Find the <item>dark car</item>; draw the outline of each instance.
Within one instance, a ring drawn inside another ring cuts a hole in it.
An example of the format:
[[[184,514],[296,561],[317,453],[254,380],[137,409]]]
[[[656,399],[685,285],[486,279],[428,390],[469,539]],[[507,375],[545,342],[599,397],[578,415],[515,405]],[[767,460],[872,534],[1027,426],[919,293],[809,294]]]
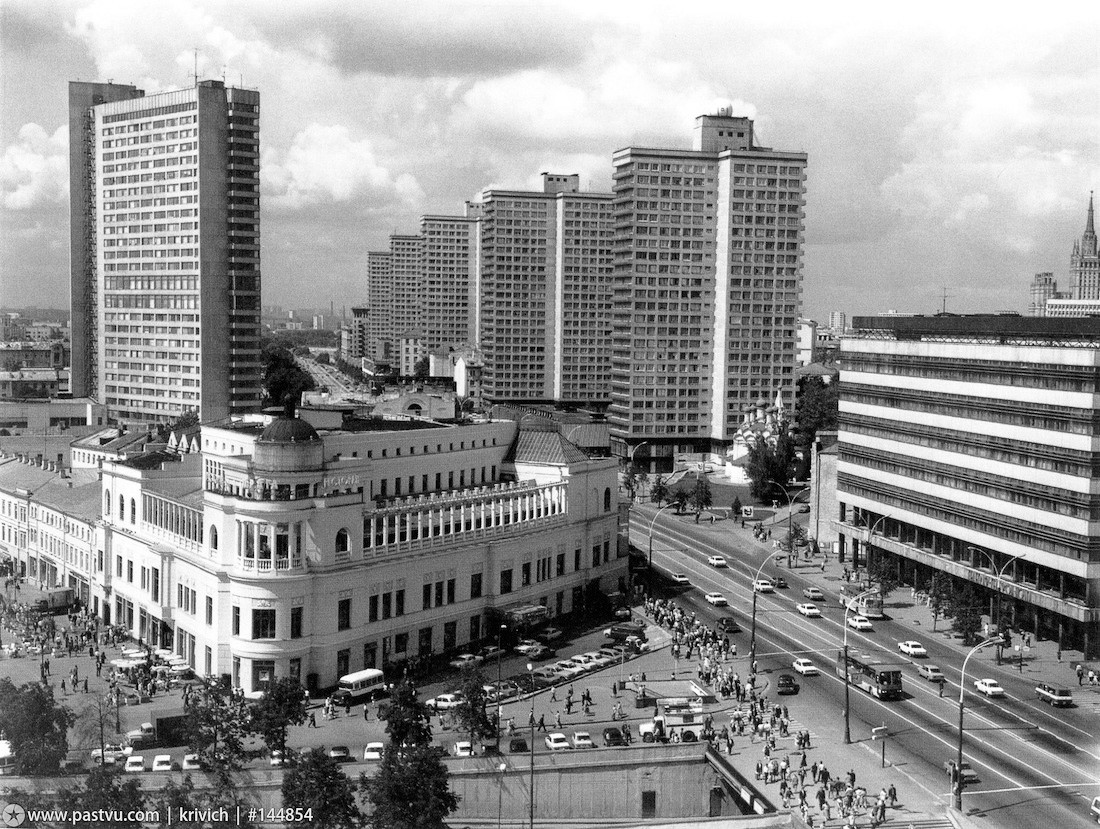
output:
[[[530,674],[525,672],[511,675],[503,681],[513,683],[520,689],[521,693],[529,693],[544,686],[538,684]]]
[[[781,576],[776,576],[773,580],[774,587],[780,589],[785,589],[789,587],[787,581]]]
[[[797,694],[800,687],[791,674],[780,674],[777,681],[777,693],[781,695]]]
[[[353,758],[348,747],[346,746],[333,746],[328,753],[329,757],[339,763],[346,763],[353,762]]]
[[[627,745],[626,741],[618,728],[612,727],[608,727],[603,730],[604,745],[608,747],[622,747]]]
[[[524,753],[528,751],[529,747],[526,739],[519,737],[514,737],[510,739],[508,748],[509,752],[516,753]]]
[[[724,633],[735,633],[740,631],[741,629],[734,617],[730,616],[726,616],[719,618],[716,622],[716,626],[718,630]]]
[[[1071,691],[1067,688],[1055,686],[1045,683],[1039,683],[1036,689],[1038,699],[1046,702],[1053,707],[1058,706],[1071,706],[1073,703]]]

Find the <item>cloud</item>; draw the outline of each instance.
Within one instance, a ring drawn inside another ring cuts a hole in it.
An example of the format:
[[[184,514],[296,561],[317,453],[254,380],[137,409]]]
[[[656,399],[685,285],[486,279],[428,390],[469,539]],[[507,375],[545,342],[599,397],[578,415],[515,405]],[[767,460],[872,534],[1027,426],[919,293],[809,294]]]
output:
[[[59,127],[51,136],[37,123],[28,123],[19,130],[17,141],[5,148],[0,158],[0,203],[7,210],[22,210],[52,202],[65,203],[68,195],[68,130],[66,126]]]
[[[379,164],[370,142],[364,139],[353,140],[346,126],[312,124],[296,135],[285,153],[273,149],[265,153],[261,167],[264,191],[272,207],[287,210],[297,210],[316,205],[337,202],[349,202],[364,196],[376,203],[398,202],[415,203],[424,196],[415,178],[405,172],[393,177],[389,170]]]

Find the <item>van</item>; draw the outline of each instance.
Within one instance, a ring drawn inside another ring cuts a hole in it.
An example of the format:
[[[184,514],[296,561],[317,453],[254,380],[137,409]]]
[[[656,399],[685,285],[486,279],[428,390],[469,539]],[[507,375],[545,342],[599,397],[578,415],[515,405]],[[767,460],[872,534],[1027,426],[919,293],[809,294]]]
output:
[[[352,704],[365,700],[370,700],[385,693],[385,685],[383,673],[380,669],[366,669],[346,675],[340,678],[338,688],[333,695],[334,702],[339,705]]]
[[[634,636],[643,640],[646,638],[645,633],[646,626],[644,622],[639,621],[637,622],[620,622],[605,630],[605,637],[618,641],[623,641],[629,637]]]

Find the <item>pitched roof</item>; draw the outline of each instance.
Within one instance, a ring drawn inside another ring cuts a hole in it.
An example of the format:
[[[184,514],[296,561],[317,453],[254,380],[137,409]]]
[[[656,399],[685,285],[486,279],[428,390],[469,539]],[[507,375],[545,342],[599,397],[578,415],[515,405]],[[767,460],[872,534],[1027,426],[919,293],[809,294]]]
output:
[[[520,422],[520,428],[506,458],[507,463],[531,463],[561,465],[567,465],[588,461],[590,457],[561,434],[556,425],[550,422],[539,422],[526,418]]]

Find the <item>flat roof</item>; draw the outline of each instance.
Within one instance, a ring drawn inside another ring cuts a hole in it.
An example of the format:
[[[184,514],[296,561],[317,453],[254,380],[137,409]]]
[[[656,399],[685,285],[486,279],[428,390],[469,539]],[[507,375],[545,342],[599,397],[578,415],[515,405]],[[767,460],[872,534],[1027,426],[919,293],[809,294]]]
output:
[[[1028,317],[1011,314],[975,314],[971,315],[937,314],[930,316],[858,316],[852,318],[851,326],[857,336],[862,332],[891,332],[899,339],[918,339],[924,336],[950,336],[980,338],[987,337],[1048,339],[1080,338],[1085,339],[1100,339],[1100,316],[1067,318]]]

